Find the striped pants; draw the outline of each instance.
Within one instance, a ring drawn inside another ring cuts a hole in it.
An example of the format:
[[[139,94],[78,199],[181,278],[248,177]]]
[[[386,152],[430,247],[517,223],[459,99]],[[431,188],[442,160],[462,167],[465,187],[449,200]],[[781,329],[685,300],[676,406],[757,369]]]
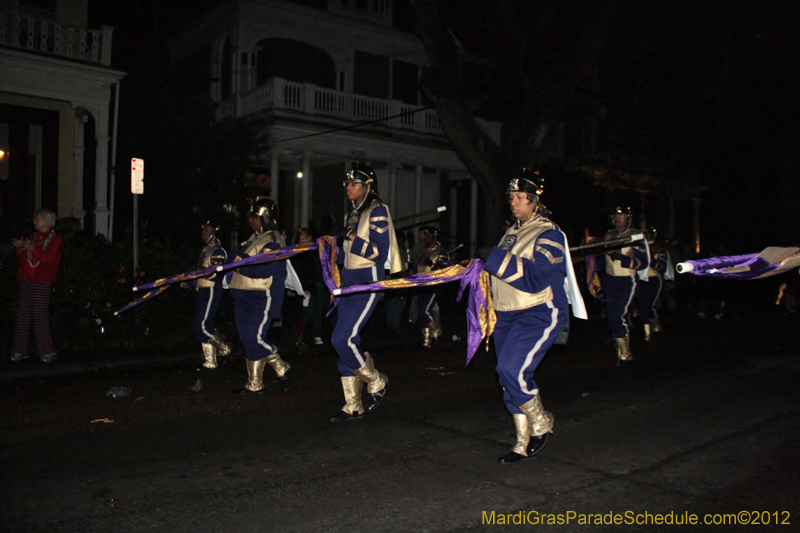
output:
[[[33,325],[39,356],[57,352],[50,332],[49,317],[48,313],[51,293],[51,283],[40,283],[24,278],[20,283],[19,292],[19,302],[14,341],[11,353],[27,353],[30,335],[31,322]]]

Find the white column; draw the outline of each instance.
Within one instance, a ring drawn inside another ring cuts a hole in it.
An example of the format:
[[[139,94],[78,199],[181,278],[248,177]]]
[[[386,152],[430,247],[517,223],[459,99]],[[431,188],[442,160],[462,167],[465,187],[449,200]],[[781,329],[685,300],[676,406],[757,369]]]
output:
[[[245,59],[245,63],[242,67],[241,77],[240,75],[241,83],[240,92],[244,93],[247,92],[253,88],[252,81],[253,59],[253,54],[246,52],[242,52],[240,55],[240,62],[242,59],[242,55]]]
[[[108,233],[109,227],[108,192],[108,145],[109,141],[108,130],[108,111],[107,106],[100,106],[96,111],[95,117],[96,139],[96,163],[95,186],[95,205],[94,209],[95,225],[95,233],[109,237]]]
[[[311,171],[311,152],[305,152],[303,155],[303,160],[302,171],[303,175],[302,179],[301,218],[299,225],[305,227],[309,227],[310,213],[310,183],[312,178]]]
[[[470,216],[470,257],[476,257],[477,253],[477,226],[478,204],[478,182],[473,176],[471,179],[471,193]]]
[[[74,152],[74,170],[73,205],[72,216],[79,220],[82,229],[86,212],[83,208],[84,180],[84,154],[85,150],[84,141],[84,127],[86,116],[84,112],[76,110],[74,122],[75,131]]]

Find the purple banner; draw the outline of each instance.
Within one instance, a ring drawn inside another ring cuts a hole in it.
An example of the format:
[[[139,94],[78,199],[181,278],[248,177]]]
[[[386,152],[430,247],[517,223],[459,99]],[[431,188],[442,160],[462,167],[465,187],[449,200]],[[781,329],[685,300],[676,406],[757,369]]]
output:
[[[492,333],[496,319],[491,302],[488,274],[483,271],[483,262],[479,259],[473,259],[468,262],[466,267],[459,264],[425,274],[419,274],[400,279],[393,279],[364,284],[359,284],[337,289],[332,293],[338,297],[357,292],[371,292],[420,286],[427,286],[461,280],[458,296],[460,302],[465,288],[470,287],[469,299],[467,303],[467,323],[468,329],[467,366],[472,359],[483,339],[488,337]]]
[[[758,253],[733,256],[726,256],[697,260],[692,260],[679,263],[676,267],[676,271],[680,273],[690,273],[696,275],[730,279],[754,279],[767,277],[782,273],[800,266],[800,247],[770,247]]]

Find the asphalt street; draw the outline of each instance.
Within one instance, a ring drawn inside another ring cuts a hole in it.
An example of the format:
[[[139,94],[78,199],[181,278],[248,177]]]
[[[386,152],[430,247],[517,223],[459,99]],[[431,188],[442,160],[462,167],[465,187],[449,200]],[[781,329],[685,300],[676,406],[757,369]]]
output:
[[[298,532],[659,531],[792,531],[800,525],[800,408],[796,385],[800,376],[800,354],[796,347],[798,315],[781,316],[773,309],[744,305],[718,322],[703,322],[690,315],[665,317],[665,331],[646,345],[637,328],[633,340],[636,367],[627,372],[612,372],[613,357],[602,318],[573,324],[569,345],[553,349],[536,373],[545,406],[556,416],[555,431],[541,455],[509,467],[496,462],[514,443],[514,430],[494,374],[494,353],[483,349],[465,368],[465,345],[457,340],[424,351],[412,326],[399,338],[373,327],[363,341],[390,382],[385,406],[362,420],[335,424],[326,419],[342,405],[335,355],[327,345],[316,351],[284,350],[295,376],[293,390],[283,394],[274,380],[263,395],[241,397],[230,392],[244,384],[246,374],[241,352],[218,371],[198,371],[199,350],[134,356],[68,356],[48,368],[36,360],[0,363],[2,439],[0,530],[8,532]],[[459,333],[459,311],[449,311],[450,330]],[[116,398],[107,394],[115,386],[132,392]]]

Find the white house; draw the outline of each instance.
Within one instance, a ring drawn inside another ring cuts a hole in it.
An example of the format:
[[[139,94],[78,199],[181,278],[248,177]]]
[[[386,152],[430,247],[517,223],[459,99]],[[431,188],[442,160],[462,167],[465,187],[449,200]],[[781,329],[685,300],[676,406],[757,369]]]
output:
[[[95,233],[108,236],[113,204],[113,192],[109,188],[114,140],[112,126],[116,121],[112,103],[118,101],[119,82],[126,74],[110,68],[113,29],[107,26],[96,29],[88,29],[88,8],[86,0],[0,0],[0,152],[0,220],[7,222],[31,216],[34,209],[46,207],[56,210],[58,217],[74,216],[83,223],[88,210],[92,216],[86,220]]]
[[[205,83],[208,97],[217,103],[218,118],[241,117],[261,123],[268,136],[269,153],[264,154],[263,180],[279,204],[285,225],[317,225],[331,208],[340,220],[346,204],[341,180],[354,161],[366,161],[376,170],[381,197],[387,202],[395,219],[446,205],[447,226],[454,229],[459,219],[463,235],[469,226],[467,249],[476,244],[478,187],[451,149],[434,110],[424,105],[416,86],[428,59],[421,41],[411,33],[392,27],[393,0],[233,0],[198,18],[168,43],[175,67]],[[500,123],[483,124],[492,137],[499,139]]]

